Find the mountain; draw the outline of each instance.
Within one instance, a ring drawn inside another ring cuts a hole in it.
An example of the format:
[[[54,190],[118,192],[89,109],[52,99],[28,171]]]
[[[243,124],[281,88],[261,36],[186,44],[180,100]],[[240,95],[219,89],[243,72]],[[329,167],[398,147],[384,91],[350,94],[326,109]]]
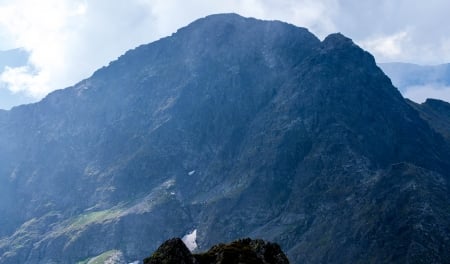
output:
[[[144,264],[170,264],[174,263],[193,264],[219,264],[236,263],[259,264],[288,264],[289,262],[287,258],[280,248],[279,245],[261,240],[241,239],[228,244],[219,244],[212,247],[211,249],[204,253],[196,254],[192,254],[180,238],[173,238],[165,242],[149,257],[144,260]]]
[[[199,19],[170,36],[132,50],[72,87],[53,92],[40,102],[0,112],[0,252],[0,263],[75,263],[113,255],[128,262],[142,259],[168,238],[195,232],[198,250],[204,250],[220,242],[246,237],[258,238],[279,243],[292,263],[443,263],[450,259],[450,143],[445,122],[449,105],[445,103],[419,105],[404,99],[368,53],[341,34],[332,34],[321,41],[307,30],[277,21],[263,21],[230,14],[221,14]]]

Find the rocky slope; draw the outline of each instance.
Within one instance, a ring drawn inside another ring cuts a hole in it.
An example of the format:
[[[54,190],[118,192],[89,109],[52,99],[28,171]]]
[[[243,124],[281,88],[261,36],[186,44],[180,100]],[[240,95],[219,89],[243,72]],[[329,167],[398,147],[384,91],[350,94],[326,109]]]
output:
[[[287,258],[278,245],[260,240],[243,239],[232,242],[228,244],[219,244],[214,246],[206,252],[202,253],[192,254],[179,237],[165,241],[150,257],[144,259],[144,264],[170,264],[174,263],[185,264],[219,264],[236,263],[259,264],[288,264],[289,262]]]
[[[450,140],[450,103],[441,100],[433,99],[428,99],[422,104],[416,104],[413,102],[409,102],[420,114],[422,118],[426,120],[429,124],[433,128],[448,140]]]
[[[449,260],[450,244],[450,145],[446,123],[448,105],[430,108],[406,101],[377,66],[372,56],[340,34],[333,34],[321,41],[305,29],[280,22],[250,19],[231,14],[210,16],[196,21],[171,36],[132,50],[74,86],[54,92],[38,103],[0,111],[0,263],[75,263],[115,250],[128,262],[141,259],[169,237],[181,237],[196,228],[199,250],[204,250],[221,241],[231,241],[241,237],[258,237],[279,243],[293,263],[375,263],[408,262],[437,263]]]

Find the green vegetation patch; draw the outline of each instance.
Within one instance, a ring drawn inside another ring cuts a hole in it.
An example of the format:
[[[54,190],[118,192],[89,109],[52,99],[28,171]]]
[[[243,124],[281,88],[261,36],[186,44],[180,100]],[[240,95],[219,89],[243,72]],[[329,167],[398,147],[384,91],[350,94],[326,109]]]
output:
[[[79,215],[74,219],[72,221],[68,226],[67,228],[70,230],[77,230],[82,229],[91,224],[97,223],[101,223],[110,220],[115,219],[121,216],[123,212],[120,208],[114,208],[110,209],[101,211],[91,212]]]
[[[121,253],[120,252],[119,250],[111,250],[106,252],[105,252],[98,256],[91,258],[78,262],[76,263],[79,264],[103,264],[108,260],[113,257]]]

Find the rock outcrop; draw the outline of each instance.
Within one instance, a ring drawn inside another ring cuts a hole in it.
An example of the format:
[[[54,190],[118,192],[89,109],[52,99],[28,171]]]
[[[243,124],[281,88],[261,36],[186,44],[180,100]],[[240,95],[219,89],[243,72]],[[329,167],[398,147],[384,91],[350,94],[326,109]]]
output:
[[[143,264],[223,264],[234,263],[257,264],[288,264],[289,262],[287,258],[280,248],[279,245],[261,240],[243,239],[232,242],[228,244],[219,244],[212,247],[211,249],[204,253],[191,254],[181,239],[176,238],[165,241],[150,257],[145,259]]]

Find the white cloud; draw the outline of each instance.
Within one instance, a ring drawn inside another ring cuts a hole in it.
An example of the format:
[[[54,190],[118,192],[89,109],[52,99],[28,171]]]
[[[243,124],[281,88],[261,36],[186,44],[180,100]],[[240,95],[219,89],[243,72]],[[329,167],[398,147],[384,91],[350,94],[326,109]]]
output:
[[[332,19],[339,11],[339,6],[337,1],[318,1],[305,1],[301,4],[295,4],[295,1],[291,1],[291,6],[286,10],[292,10],[293,14],[290,22],[291,22],[297,25],[307,27],[313,31],[317,35],[322,38],[326,37],[329,34],[339,30],[336,28],[335,24]]]
[[[378,56],[376,57],[378,62],[401,61],[422,64],[436,64],[450,62],[450,51],[447,45],[443,45],[450,34],[450,28],[445,26],[449,19],[448,14],[448,10],[450,10],[450,1],[444,0],[423,1],[421,0],[401,0],[397,1],[387,0],[350,1],[340,0],[339,2],[341,12],[332,19],[336,27],[345,34],[352,38],[358,43],[362,43],[371,39],[375,39],[384,37],[397,36],[397,39],[391,39],[393,47],[392,52],[385,57],[380,53],[370,47],[366,47]],[[389,50],[389,41],[385,43],[385,50]],[[407,32],[406,36],[402,36],[401,32]]]
[[[151,22],[150,10],[146,10],[137,0],[133,5],[126,2],[119,2],[114,5],[104,0],[93,1],[75,0],[45,0],[38,3],[31,0],[17,0],[5,5],[0,6],[0,26],[8,31],[16,46],[23,47],[30,52],[29,67],[9,69],[0,76],[1,81],[6,82],[11,91],[22,91],[36,98],[41,98],[51,91],[72,85],[84,78],[88,77],[94,70],[106,64],[128,49],[147,41],[151,31]],[[150,31],[145,34],[146,29]]]
[[[399,59],[403,55],[405,43],[408,39],[408,31],[402,31],[397,33],[390,35],[379,36],[367,39],[360,42],[361,46],[366,49],[372,51],[376,57],[383,58],[390,60],[395,59]]]
[[[25,92],[30,95],[38,97],[44,95],[42,94],[49,90],[47,84],[49,80],[49,75],[45,72],[40,72],[35,74],[33,70],[28,66],[23,66],[14,68],[6,67],[5,71],[0,75],[0,81],[1,81],[9,85],[8,87],[10,91],[14,93]]]
[[[450,86],[446,86],[438,84],[429,84],[427,85],[406,87],[403,93],[404,97],[408,98],[418,103],[423,103],[428,98],[440,99],[446,101],[450,103]]]
[[[82,3],[70,4],[68,2],[53,0],[40,2],[38,6],[30,0],[19,0],[0,7],[0,25],[7,29],[16,45],[24,48],[30,52],[29,67],[23,67],[15,69],[9,69],[1,75],[1,80],[10,84],[11,91],[25,90],[31,95],[38,97],[44,95],[52,89],[51,86],[59,83],[68,76],[61,73],[60,69],[64,68],[67,62],[66,57],[67,51],[64,44],[70,41],[70,31],[66,30],[70,19],[79,15],[76,11],[79,11],[78,6]]]

